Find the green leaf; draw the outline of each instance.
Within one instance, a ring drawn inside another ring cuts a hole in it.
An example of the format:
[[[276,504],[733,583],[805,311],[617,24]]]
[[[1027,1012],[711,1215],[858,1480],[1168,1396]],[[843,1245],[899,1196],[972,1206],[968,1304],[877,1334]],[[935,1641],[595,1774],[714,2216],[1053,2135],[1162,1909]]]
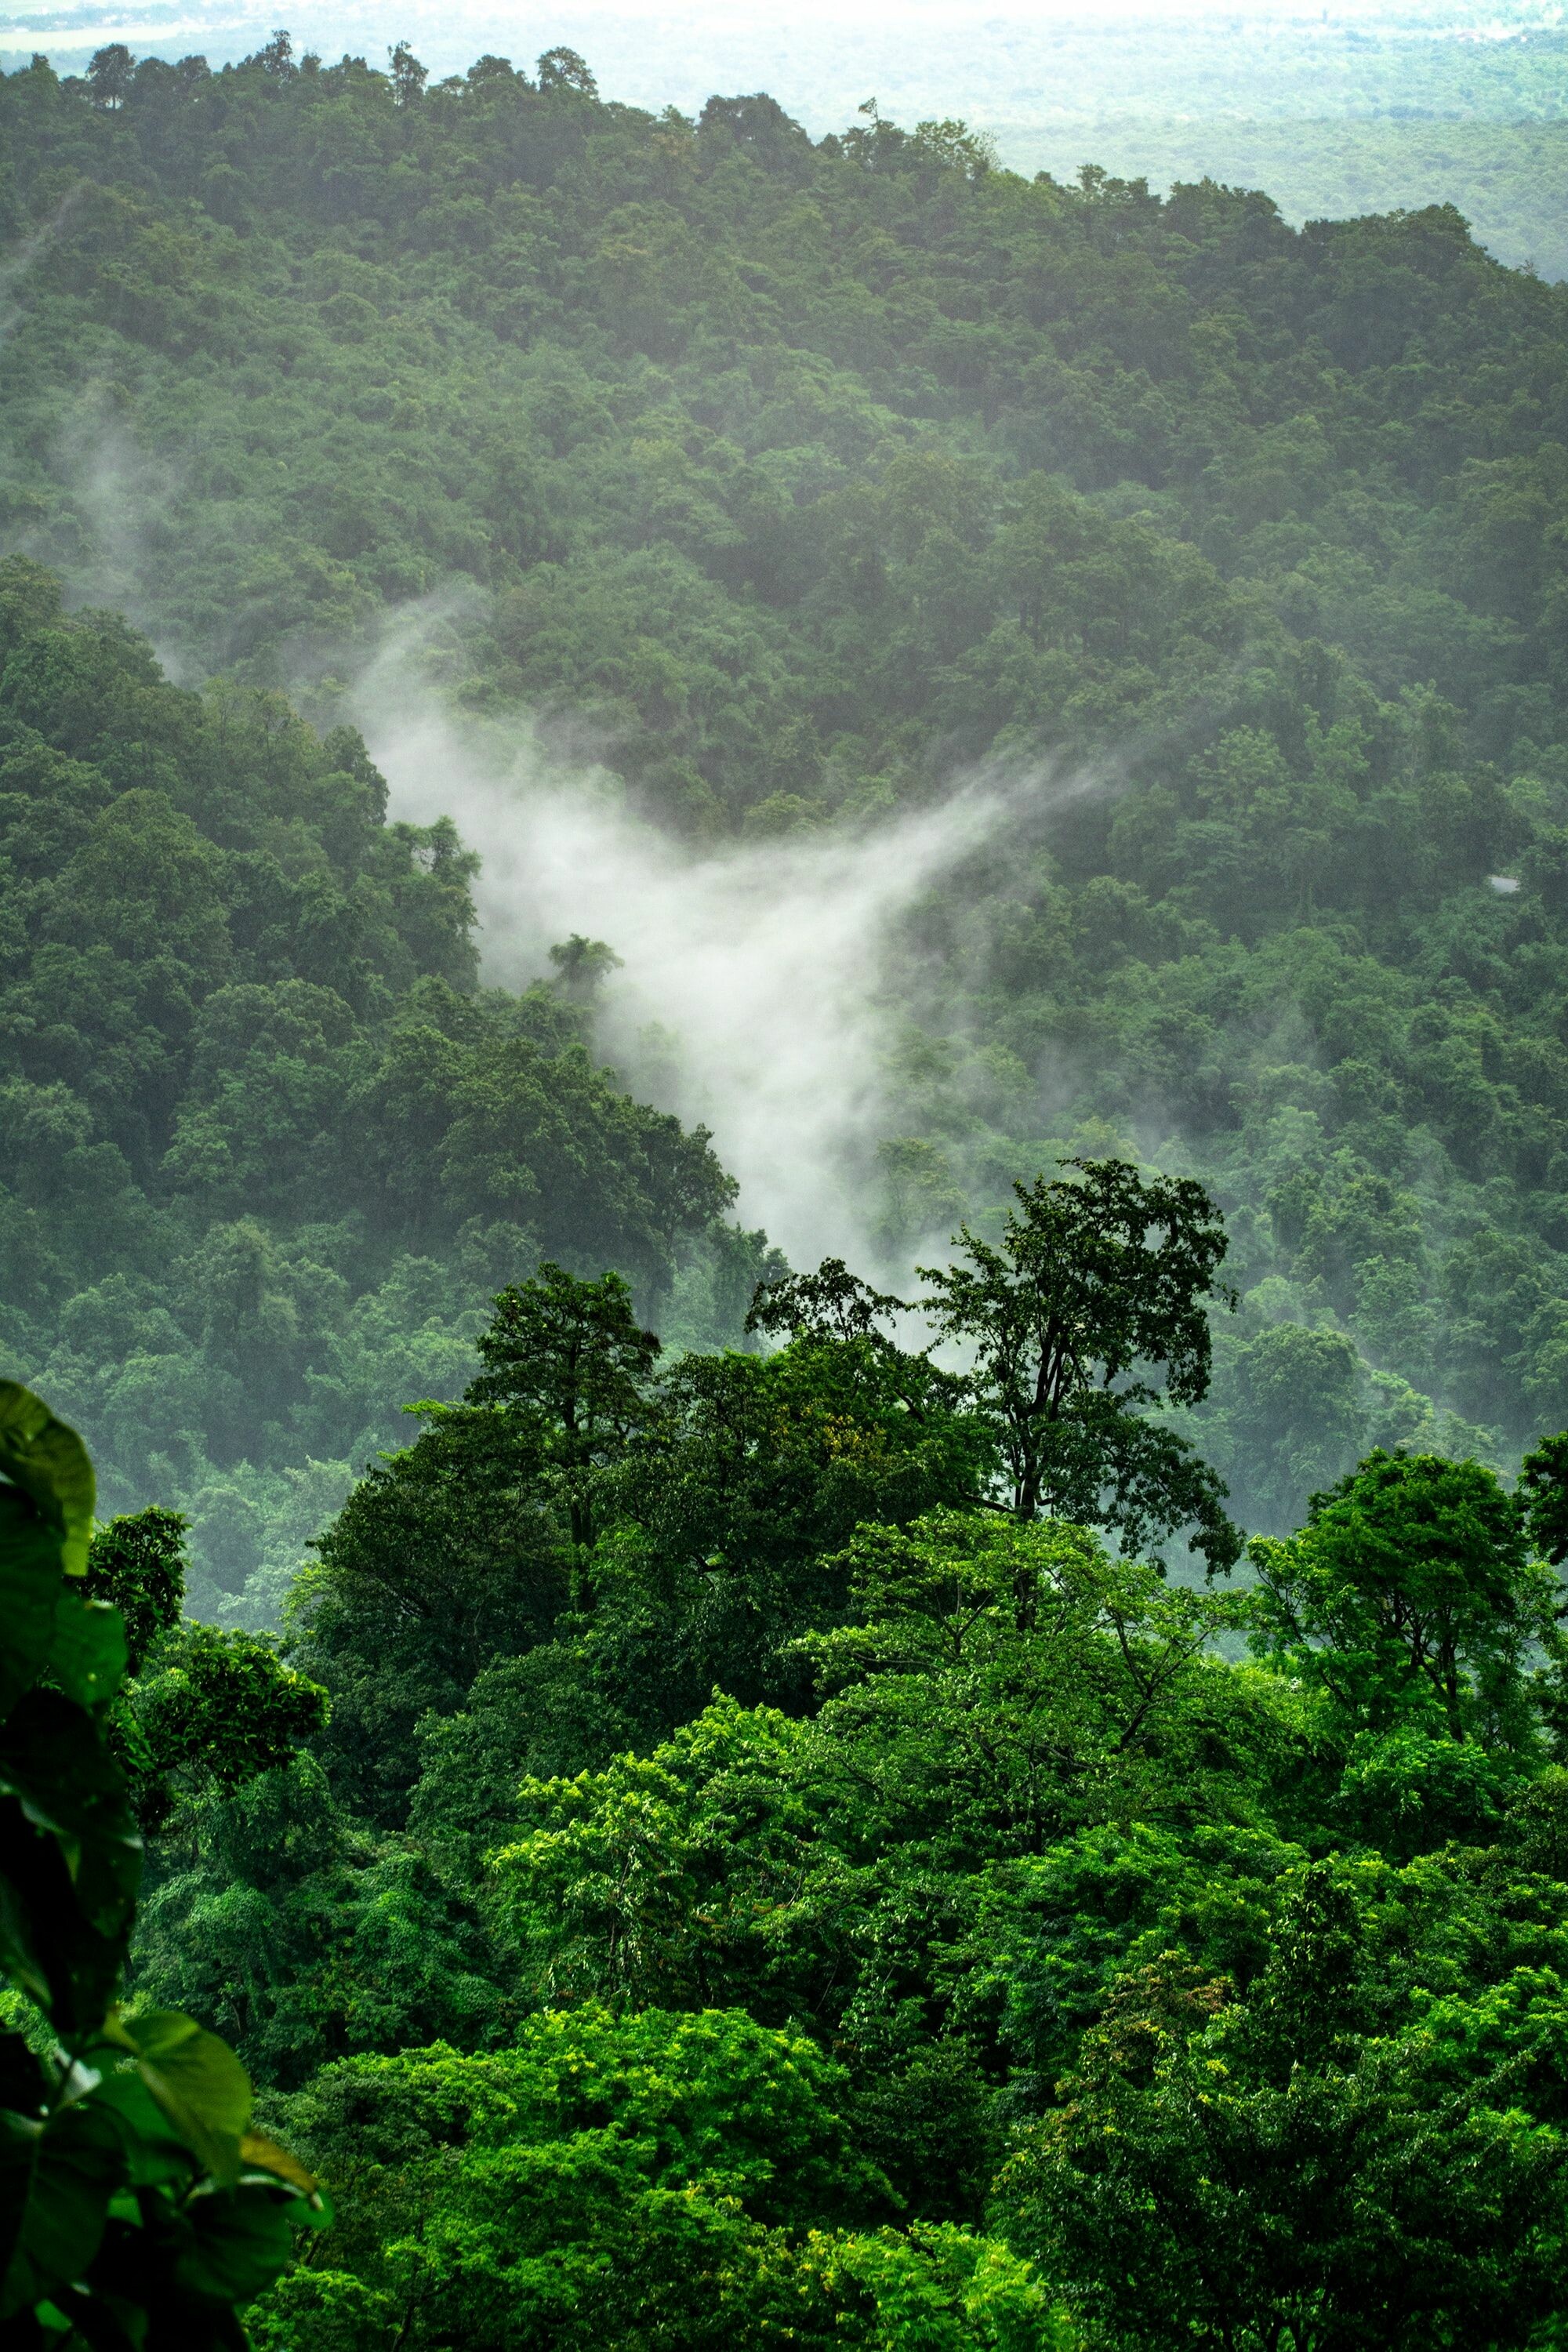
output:
[[[90,2063],[106,2066],[92,2100],[119,2116],[126,2142],[130,2182],[132,2188],[161,2187],[173,2183],[190,2184],[197,2161],[184,2138],[176,2133],[144,2080],[140,2065],[128,2065],[96,2049],[88,2053]]]
[[[223,2041],[178,2011],[156,2011],[119,2021],[113,2035],[137,2053],[141,2077],[174,2130],[216,2179],[232,2187],[241,2172],[241,2143],[248,2124],[252,2102],[251,2082],[239,2060]]]
[[[64,1882],[64,1867],[57,1853],[46,1853],[36,1832],[30,1830],[16,1806],[0,1806],[0,1970],[47,2014],[52,2010],[51,1969],[46,1942],[34,1929],[42,1926],[49,1906],[37,1903],[38,1876],[51,1874]]]
[[[128,1922],[140,1876],[142,1848],[127,1802],[124,1777],[105,1743],[100,1727],[80,1706],[55,1692],[37,1689],[26,1696],[0,1733],[0,1793],[16,1797],[29,1822],[56,1839],[76,1890],[79,1907],[105,1934]]]
[[[89,2265],[103,2236],[110,2200],[124,2182],[125,2164],[120,2131],[114,2118],[83,2100],[59,2109],[35,2139],[31,2179],[16,2245],[0,2297],[0,2315],[8,2316],[47,2295],[64,2294]]]
[[[34,1683],[47,1656],[54,1631],[57,1603],[62,1592],[61,1538],[20,1491],[0,1487],[0,1720],[5,1717]]]
[[[268,2189],[246,2186],[196,2199],[187,2210],[195,2242],[182,2253],[175,2273],[178,2285],[187,2293],[244,2306],[265,2290],[285,2267],[292,2248],[291,2204]]]
[[[33,2116],[0,2110],[0,2278],[9,2269],[21,2231],[31,2185],[37,2142],[41,2135],[41,2123]]]
[[[21,2034],[9,2031],[0,2033],[0,2279],[4,2276],[15,2252],[22,2227],[38,2144],[42,2135],[51,2084],[42,2064]]]
[[[60,1592],[47,1660],[48,1668],[65,1694],[83,1706],[96,1706],[111,1697],[124,1675],[128,1661],[125,1628],[119,1611],[110,1603],[90,1599],[71,1588]]]
[[[27,1693],[0,1729],[0,1961],[68,2038],[98,2028],[116,1990],[126,1952],[142,1863],[141,1842],[127,1801],[124,1776],[110,1753],[96,1717],[58,1692],[38,1688]]]
[[[80,1575],[86,1572],[95,1506],[95,1476],[85,1445],[76,1431],[56,1418],[37,1397],[16,1382],[0,1381],[0,1473],[29,1496],[46,1519],[58,1529],[63,1539],[61,1565],[68,1575]]]

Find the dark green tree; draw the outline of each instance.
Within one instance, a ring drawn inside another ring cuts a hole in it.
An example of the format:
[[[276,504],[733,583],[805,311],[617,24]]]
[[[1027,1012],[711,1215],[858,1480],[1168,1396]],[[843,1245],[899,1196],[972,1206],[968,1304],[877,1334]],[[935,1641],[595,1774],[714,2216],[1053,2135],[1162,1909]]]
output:
[[[1347,1727],[1382,1734],[1405,1720],[1427,1722],[1456,1743],[1477,1738],[1529,1750],[1532,1734],[1526,1678],[1532,1644],[1555,1642],[1555,1580],[1530,1558],[1521,1512],[1494,1473],[1479,1463],[1379,1450],[1313,1502],[1305,1528],[1292,1539],[1256,1538],[1247,1550],[1260,1584],[1261,1644],[1279,1664],[1329,1695]]]
[[[561,91],[588,99],[597,98],[597,86],[594,75],[581,56],[569,47],[557,46],[542,53],[537,60],[536,69],[540,89],[544,92]]]
[[[549,1639],[563,1613],[591,1609],[595,1599],[602,1492],[610,1469],[647,1431],[656,1412],[650,1381],[661,1343],[636,1322],[628,1284],[614,1273],[588,1282],[547,1263],[529,1280],[500,1292],[478,1348],[483,1368],[458,1406],[418,1406],[429,1424],[416,1444],[386,1458],[362,1481],[318,1546],[319,1560],[302,1575],[295,1605],[299,1661],[332,1696],[326,1745],[343,1789],[374,1821],[397,1822],[419,1769],[415,1727],[426,1713],[451,1714],[482,1670]]]
[[[142,1830],[147,1833],[163,1827],[180,1799],[215,1790],[227,1791],[286,1765],[324,1728],[329,1712],[323,1689],[281,1663],[272,1641],[242,1632],[193,1623],[163,1638],[142,1673],[128,1685],[115,1723],[132,1774],[132,1799]]]
[[[116,42],[108,45],[95,52],[89,64],[87,81],[93,104],[109,111],[117,111],[123,104],[132,88],[135,60],[124,44]]]
[[[1063,2103],[1032,2132],[1001,2184],[1010,2238],[1057,2275],[1071,2278],[1074,2311],[1098,2341],[1219,2351],[1291,2345],[1325,2352],[1411,2352],[1436,2342],[1535,2345],[1560,2309],[1561,2210],[1568,2157],[1559,2067],[1565,2018],[1557,1978],[1525,1968],[1491,1993],[1437,2000],[1405,2030],[1377,2035],[1369,1925],[1350,1888],[1321,1866],[1305,1874],[1283,1914],[1272,1960],[1245,1999],[1173,1950],[1121,1979],[1066,2084]]]
[[[400,41],[388,50],[389,68],[396,103],[402,108],[414,104],[421,95],[428,79],[428,69],[415,56],[406,41]]]
[[[1209,1195],[1193,1180],[1144,1179],[1126,1161],[1072,1161],[1072,1176],[1016,1186],[999,1246],[963,1229],[959,1264],[920,1270],[931,1287],[923,1306],[940,1338],[973,1356],[974,1401],[993,1430],[1007,1479],[1009,1508],[1025,1520],[1041,1513],[1110,1528],[1134,1550],[1186,1528],[1212,1570],[1228,1568],[1239,1555],[1242,1540],[1221,1509],[1226,1487],[1176,1433],[1149,1416],[1161,1403],[1194,1404],[1206,1393],[1210,1374],[1209,1301],[1234,1302],[1215,1276],[1227,1246],[1224,1225]]]
[[[550,948],[550,960],[555,968],[555,986],[569,999],[577,1003],[592,1003],[612,971],[621,968],[622,961],[605,942],[590,940],[580,934],[573,934],[569,940]]]
[[[88,1559],[85,1589],[93,1599],[108,1602],[118,1609],[126,1632],[129,1674],[136,1676],[159,1637],[179,1624],[184,1597],[186,1575],[185,1531],[188,1522],[184,1515],[153,1505],[137,1513],[121,1515],[94,1530]]]
[[[662,1345],[657,1335],[637,1326],[629,1284],[613,1271],[595,1281],[582,1280],[546,1260],[532,1278],[499,1295],[492,1321],[477,1344],[484,1369],[465,1392],[469,1404],[494,1406],[535,1454],[541,1471],[558,1486],[580,1572],[585,1576],[596,1533],[593,1474],[625,1453],[653,1418],[649,1384]]]
[[[373,1467],[317,1544],[317,1559],[301,1572],[292,1604],[292,1658],[331,1694],[331,1713],[322,1747],[345,1800],[371,1821],[396,1824],[419,1770],[416,1727],[426,1715],[452,1713],[483,1668],[545,1640],[570,1601],[574,1557],[553,1488],[544,1479],[536,1432],[489,1408],[432,1407],[420,1439]]]
[[[1535,1555],[1560,1568],[1568,1558],[1568,1430],[1544,1437],[1523,1457],[1517,1493],[1523,1514],[1527,1539]]]

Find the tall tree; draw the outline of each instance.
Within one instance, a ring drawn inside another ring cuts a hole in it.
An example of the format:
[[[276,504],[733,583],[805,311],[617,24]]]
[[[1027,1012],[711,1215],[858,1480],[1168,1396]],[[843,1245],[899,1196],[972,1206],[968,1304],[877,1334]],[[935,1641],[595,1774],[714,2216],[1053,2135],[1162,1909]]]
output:
[[[613,1271],[594,1281],[577,1278],[547,1260],[531,1279],[499,1294],[491,1324],[477,1344],[484,1370],[466,1391],[468,1402],[497,1406],[537,1448],[540,1461],[558,1480],[580,1572],[584,1572],[596,1536],[592,1473],[623,1451],[652,1417],[649,1381],[663,1346],[656,1333],[638,1327],[628,1284]]]
[[[1016,1184],[1000,1246],[962,1228],[960,1263],[920,1271],[931,1287],[923,1305],[940,1337],[972,1356],[974,1401],[995,1432],[1013,1513],[1026,1520],[1041,1513],[1111,1528],[1132,1549],[1158,1542],[1186,1526],[1212,1570],[1228,1568],[1239,1555],[1242,1539],[1221,1508],[1226,1486],[1179,1435],[1148,1416],[1162,1404],[1193,1405],[1205,1394],[1210,1376],[1209,1302],[1234,1305],[1234,1295],[1215,1279],[1228,1243],[1212,1198],[1192,1179],[1143,1178],[1124,1160],[1072,1160],[1068,1177]]]

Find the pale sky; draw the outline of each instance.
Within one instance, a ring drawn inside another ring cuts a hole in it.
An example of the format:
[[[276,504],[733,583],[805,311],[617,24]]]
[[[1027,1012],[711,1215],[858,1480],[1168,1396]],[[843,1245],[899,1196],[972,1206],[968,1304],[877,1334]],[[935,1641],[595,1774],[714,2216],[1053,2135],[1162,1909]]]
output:
[[[479,0],[396,0],[396,5],[229,5],[130,10],[89,4],[0,13],[0,45],[9,51],[28,42],[47,53],[114,38],[161,51],[187,39],[225,54],[232,39],[284,16],[300,47],[312,44],[327,55],[358,44],[369,53],[398,38],[422,34],[430,51],[470,57],[499,42],[524,59],[568,24],[614,36],[624,28],[708,38],[726,49],[750,38],[774,49],[787,47],[795,29],[858,39],[871,34],[893,45],[911,32],[925,40],[945,29],[982,37],[999,29],[1037,34],[1052,29],[1085,34],[1134,23],[1207,32],[1250,26],[1410,29],[1505,40],[1525,27],[1560,27],[1568,17],[1563,0],[1353,0],[1316,6],[1299,0],[1034,0],[1026,8],[994,0],[797,0],[786,15],[759,0],[695,0],[672,7],[667,0],[618,0],[618,5],[497,5]]]

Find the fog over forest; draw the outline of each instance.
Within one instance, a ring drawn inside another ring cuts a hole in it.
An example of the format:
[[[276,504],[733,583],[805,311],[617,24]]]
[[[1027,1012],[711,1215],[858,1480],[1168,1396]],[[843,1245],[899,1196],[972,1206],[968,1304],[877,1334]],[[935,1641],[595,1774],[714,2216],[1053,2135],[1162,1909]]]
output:
[[[1568,43],[1560,5],[1232,5],[900,10],[314,10],[285,28],[200,6],[0,19],[0,2347],[67,2352],[1561,2352],[1568,2334]]]

